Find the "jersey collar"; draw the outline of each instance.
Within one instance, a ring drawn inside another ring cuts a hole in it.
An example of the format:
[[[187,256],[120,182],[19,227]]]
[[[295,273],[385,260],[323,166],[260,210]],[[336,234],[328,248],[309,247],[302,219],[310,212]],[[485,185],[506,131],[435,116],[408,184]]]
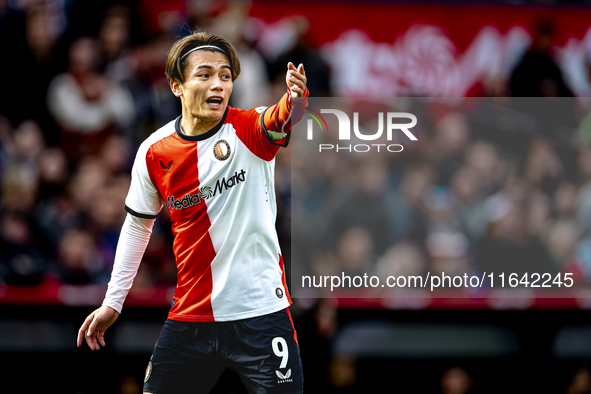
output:
[[[209,138],[217,133],[223,125],[225,121],[229,109],[229,105],[226,109],[222,118],[212,129],[207,132],[203,134],[192,136],[186,134],[182,132],[180,124],[182,118],[182,114],[176,119],[175,124],[175,130],[178,136],[182,139],[188,141],[201,141]]]

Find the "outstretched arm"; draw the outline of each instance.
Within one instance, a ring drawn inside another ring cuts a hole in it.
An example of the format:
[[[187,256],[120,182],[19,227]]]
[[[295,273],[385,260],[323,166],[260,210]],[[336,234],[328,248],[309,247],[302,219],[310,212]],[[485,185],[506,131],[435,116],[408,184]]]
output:
[[[84,338],[91,350],[100,350],[100,345],[105,346],[104,336],[105,330],[115,322],[121,311],[123,303],[132,285],[150,237],[155,219],[144,219],[128,214],[123,225],[118,242],[112,274],[104,301],[102,306],[91,313],[85,320],[79,330],[77,340],[77,346],[81,347]]]
[[[309,93],[306,87],[307,80],[305,76],[304,66],[300,64],[297,69],[291,62],[287,64],[286,81],[288,92],[280,99],[278,103],[268,108],[260,107],[242,112],[244,117],[240,120],[246,123],[247,127],[238,127],[237,134],[244,144],[258,157],[264,160],[269,161],[275,158],[280,146],[287,146],[291,126],[295,124],[301,120],[306,110]]]
[[[286,81],[288,91],[277,104],[266,110],[264,114],[264,122],[266,129],[272,132],[285,133],[289,132],[292,124],[298,123],[303,117],[307,103],[307,97],[310,96],[306,86],[307,81],[303,64],[301,64],[296,68],[290,61],[287,66]]]

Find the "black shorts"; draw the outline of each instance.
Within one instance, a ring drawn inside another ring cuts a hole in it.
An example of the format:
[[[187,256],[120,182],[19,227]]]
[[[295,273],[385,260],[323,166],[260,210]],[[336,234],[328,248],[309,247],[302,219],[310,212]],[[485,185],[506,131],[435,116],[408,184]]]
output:
[[[303,392],[303,377],[299,346],[289,311],[285,309],[268,315],[230,322],[187,322],[166,320],[146,372],[143,391],[155,394],[184,394],[209,393],[224,369],[229,368],[235,370],[250,393],[279,393],[283,394]]]

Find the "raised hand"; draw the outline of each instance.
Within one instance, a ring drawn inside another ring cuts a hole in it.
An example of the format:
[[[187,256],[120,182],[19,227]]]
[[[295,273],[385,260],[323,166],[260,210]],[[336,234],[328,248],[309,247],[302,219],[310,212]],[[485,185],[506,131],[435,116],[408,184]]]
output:
[[[303,97],[305,92],[307,80],[303,64],[301,64],[296,68],[292,62],[289,62],[287,66],[286,80],[287,86],[291,93],[292,98],[298,99]]]

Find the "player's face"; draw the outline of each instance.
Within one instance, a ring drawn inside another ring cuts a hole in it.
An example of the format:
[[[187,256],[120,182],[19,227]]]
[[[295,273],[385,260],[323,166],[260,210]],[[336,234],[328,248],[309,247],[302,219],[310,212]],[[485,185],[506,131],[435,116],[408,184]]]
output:
[[[226,109],[233,88],[233,84],[230,63],[227,57],[222,53],[203,50],[197,50],[189,55],[188,61],[184,71],[185,82],[180,85],[182,93],[182,101],[186,110],[193,116],[207,122],[216,122],[221,119]]]

